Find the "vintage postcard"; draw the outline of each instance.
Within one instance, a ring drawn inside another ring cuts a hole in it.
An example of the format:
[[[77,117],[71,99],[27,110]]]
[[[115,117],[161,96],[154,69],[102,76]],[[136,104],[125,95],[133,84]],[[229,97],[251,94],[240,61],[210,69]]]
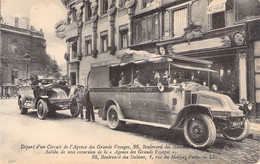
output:
[[[0,163],[6,164],[10,163],[19,164],[39,163],[68,164],[80,163],[84,164],[95,163],[177,164],[222,163],[226,164],[241,163],[252,164],[259,163],[260,117],[260,0],[254,0],[0,0],[0,148]]]

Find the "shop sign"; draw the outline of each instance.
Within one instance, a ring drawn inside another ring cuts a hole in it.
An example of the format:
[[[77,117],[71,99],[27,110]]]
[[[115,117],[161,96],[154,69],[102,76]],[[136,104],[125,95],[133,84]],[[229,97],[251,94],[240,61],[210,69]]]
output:
[[[231,43],[230,38],[227,36],[218,38],[205,39],[200,41],[196,41],[187,43],[183,43],[175,45],[172,46],[172,53],[178,53],[192,51],[197,50],[219,48],[230,47]]]
[[[221,12],[226,10],[226,1],[228,0],[213,0],[207,8],[206,14],[211,14]]]
[[[260,58],[255,58],[255,71],[256,73],[260,73]]]

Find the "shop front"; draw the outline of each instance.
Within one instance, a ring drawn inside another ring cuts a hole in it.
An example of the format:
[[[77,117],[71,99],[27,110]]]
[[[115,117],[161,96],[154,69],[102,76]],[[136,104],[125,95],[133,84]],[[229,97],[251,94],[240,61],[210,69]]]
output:
[[[204,34],[197,34],[196,32],[196,37],[190,37],[188,38],[184,36],[184,40],[162,42],[157,44],[159,52],[163,55],[162,53],[174,55],[179,56],[184,56],[188,57],[205,59],[213,62],[210,68],[217,72],[215,73],[211,73],[209,76],[208,86],[220,93],[229,95],[235,103],[240,103],[245,100],[250,101],[254,101],[250,95],[249,97],[249,90],[248,83],[250,80],[250,74],[249,63],[250,57],[248,45],[246,41],[246,30],[244,25],[236,25],[238,26],[214,30],[210,31]],[[186,36],[193,36],[194,31],[191,29],[189,33],[186,33]],[[197,76],[200,77],[200,72],[196,72]]]
[[[69,84],[71,85],[75,85],[79,83],[79,66],[80,62],[78,61],[74,62],[70,62],[68,63],[69,67]]]
[[[260,118],[260,20],[258,19],[259,20],[255,19],[257,20],[253,20],[246,23],[247,31],[247,35],[249,48],[250,58],[249,62],[250,78],[251,76],[249,83],[249,94],[250,98],[254,100],[256,109],[253,114],[257,116],[257,118]]]

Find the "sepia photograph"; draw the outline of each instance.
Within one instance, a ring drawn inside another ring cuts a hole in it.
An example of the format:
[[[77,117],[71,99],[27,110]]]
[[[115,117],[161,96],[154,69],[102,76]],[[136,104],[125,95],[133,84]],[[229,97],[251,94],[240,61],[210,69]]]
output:
[[[260,164],[260,146],[260,0],[0,0],[0,164],[113,164],[117,163],[136,164]]]

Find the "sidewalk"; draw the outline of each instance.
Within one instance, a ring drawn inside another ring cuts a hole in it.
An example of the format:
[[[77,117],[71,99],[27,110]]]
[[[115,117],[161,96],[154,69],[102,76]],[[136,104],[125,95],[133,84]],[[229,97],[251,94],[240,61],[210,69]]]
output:
[[[250,128],[248,138],[258,140],[260,141],[260,123],[254,123],[250,122]]]

